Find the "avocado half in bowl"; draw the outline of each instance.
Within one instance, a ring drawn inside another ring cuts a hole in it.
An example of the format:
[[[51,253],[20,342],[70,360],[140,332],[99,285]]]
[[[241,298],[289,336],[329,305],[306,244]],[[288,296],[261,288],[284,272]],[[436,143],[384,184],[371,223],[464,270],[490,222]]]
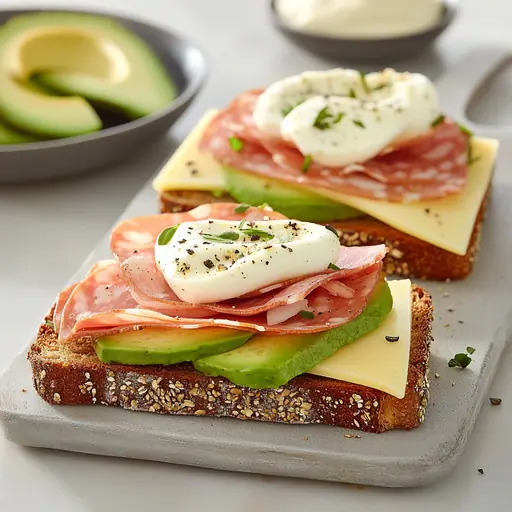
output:
[[[208,71],[204,53],[192,42],[166,30],[143,22],[106,12],[60,9],[34,11],[29,9],[0,11],[0,165],[0,182],[7,183],[35,181],[80,173],[119,163],[128,159],[165,134],[186,110],[203,86]]]

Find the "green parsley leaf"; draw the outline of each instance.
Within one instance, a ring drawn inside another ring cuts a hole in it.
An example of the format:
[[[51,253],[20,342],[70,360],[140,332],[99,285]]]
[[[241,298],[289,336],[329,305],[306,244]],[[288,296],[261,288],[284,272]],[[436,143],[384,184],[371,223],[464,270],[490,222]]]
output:
[[[465,126],[461,124],[458,124],[459,128],[463,133],[469,137],[472,137],[474,133]]]
[[[244,213],[252,206],[246,203],[241,203],[243,204],[239,204],[236,208],[235,206],[234,213],[235,213],[239,214]]]
[[[440,114],[431,124],[432,127],[438,126],[440,124],[444,122],[445,118],[446,117],[442,114]]]
[[[363,129],[365,128],[365,127],[364,123],[358,120],[353,120],[353,124]]]
[[[335,124],[339,123],[343,118],[346,115],[342,113],[338,113],[336,117],[335,118],[332,123]]]
[[[55,326],[53,322],[49,320],[45,320],[45,324],[50,327],[50,328],[55,329]]]
[[[338,271],[336,270],[342,270],[338,266],[332,263],[331,262],[328,266],[328,269],[334,270]]]
[[[332,113],[331,115],[328,111],[328,107],[326,106],[320,110],[313,124],[314,127],[318,129],[323,130],[328,129],[330,126],[329,119],[332,118]]]
[[[260,239],[265,241],[270,240],[274,238],[274,235],[268,232],[262,230],[250,228],[244,228],[246,229],[241,229],[242,233],[248,236],[254,237],[258,237]]]
[[[231,137],[230,136],[229,141],[230,146],[233,151],[238,152],[242,150],[244,146],[244,144],[242,140],[236,137]]]
[[[239,239],[239,234],[235,232],[231,231],[221,233],[220,235],[215,235],[208,233],[201,233],[202,237],[206,240],[211,242],[226,243],[230,244]]]
[[[305,155],[302,166],[302,172],[305,173],[308,171],[312,161],[312,159],[311,155]]]
[[[359,73],[363,88],[368,95],[370,92],[370,90],[368,84],[366,80],[366,74],[368,73],[360,72]]]
[[[300,316],[305,319],[314,319],[315,317],[314,313],[311,312],[306,310],[301,310],[299,313]]]
[[[286,117],[292,110],[305,101],[305,99],[304,99],[302,100],[301,100],[294,105],[289,106],[283,109],[282,108],[281,114],[282,112],[283,117]]]
[[[466,349],[467,353],[472,355],[476,350],[476,349],[470,346],[469,345]]]
[[[458,353],[448,362],[448,366],[452,368],[453,367],[457,367],[463,369],[467,367],[472,361],[471,357],[468,354],[464,353]]]
[[[357,98],[356,94],[353,88],[351,88],[349,92],[349,97],[355,99]]]
[[[160,233],[157,240],[157,244],[162,246],[163,245],[167,245],[172,239],[179,226],[179,224],[165,229]]]

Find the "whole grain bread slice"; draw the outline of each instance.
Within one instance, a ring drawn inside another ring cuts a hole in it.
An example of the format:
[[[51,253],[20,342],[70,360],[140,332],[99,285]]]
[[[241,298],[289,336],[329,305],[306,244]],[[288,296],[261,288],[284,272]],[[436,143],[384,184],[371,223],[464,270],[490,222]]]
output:
[[[398,275],[403,277],[436,281],[457,280],[464,279],[471,273],[478,254],[482,228],[491,190],[489,186],[480,207],[473,229],[468,249],[465,255],[458,255],[402,232],[369,216],[339,221],[333,220],[330,224],[334,226],[341,235],[340,240],[342,244],[347,246],[360,245],[386,244],[389,250],[384,260],[384,269],[388,275]],[[159,194],[159,209],[161,213],[175,213],[189,210],[206,203],[223,202],[237,202],[228,195],[216,197],[209,192],[199,191],[170,191]]]
[[[32,367],[34,388],[46,402],[58,405],[104,405],[121,407],[125,409],[163,414],[225,417],[241,419],[293,424],[325,424],[378,433],[393,429],[411,429],[419,426],[423,421],[428,400],[428,370],[433,312],[431,295],[415,285],[412,290],[412,335],[406,395],[403,399],[398,399],[386,393],[370,388],[342,381],[305,374],[297,377],[278,389],[251,389],[238,386],[221,377],[211,378],[195,371],[190,364],[167,366],[129,366],[101,363],[95,353],[75,353],[59,342],[51,322],[52,310],[41,325],[36,339],[29,350],[28,359]]]

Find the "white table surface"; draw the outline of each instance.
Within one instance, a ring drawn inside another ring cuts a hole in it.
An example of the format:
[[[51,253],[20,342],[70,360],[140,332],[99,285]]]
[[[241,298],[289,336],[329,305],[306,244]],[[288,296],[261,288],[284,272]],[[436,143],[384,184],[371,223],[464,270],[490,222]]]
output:
[[[503,398],[501,407],[484,406],[466,452],[456,469],[447,480],[427,489],[391,490],[222,472],[154,463],[89,456],[16,447],[0,436],[0,511],[139,511],[149,507],[167,508],[171,510],[250,511],[314,510],[389,511],[413,509],[417,512],[436,510],[482,511],[486,509],[510,510],[509,485],[512,451],[510,428],[512,424],[512,379],[507,374],[512,362],[512,353],[509,349],[489,394]],[[0,322],[2,333],[1,373],[14,356],[26,347],[42,316],[60,288],[77,268],[102,235],[107,231],[135,193],[154,172],[173,147],[172,140],[151,148],[136,161],[121,167],[63,181],[38,185],[0,187],[1,264],[0,269]],[[243,89],[266,84],[278,77],[303,70],[332,66],[293,47],[271,28],[263,0],[84,0],[80,1],[53,1],[54,6],[101,7],[153,21],[193,37],[206,51],[212,68],[208,83],[198,99],[172,132],[172,138],[180,140],[205,108],[222,105]],[[410,69],[424,72],[435,78],[476,44],[492,42],[511,45],[512,4],[507,0],[464,0],[459,20],[442,39],[437,51],[408,64]],[[0,1],[0,8],[46,5],[44,1]]]

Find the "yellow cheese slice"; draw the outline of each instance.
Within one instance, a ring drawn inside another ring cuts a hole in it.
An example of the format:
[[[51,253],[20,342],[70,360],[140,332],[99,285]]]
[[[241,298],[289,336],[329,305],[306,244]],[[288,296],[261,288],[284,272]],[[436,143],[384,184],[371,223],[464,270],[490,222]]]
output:
[[[462,193],[446,198],[408,204],[404,203],[390,203],[347,195],[315,187],[314,192],[353,207],[399,230],[450,252],[461,255],[466,254],[476,218],[482,201],[491,180],[498,149],[498,140],[472,137],[472,155],[478,159],[470,166],[468,184]],[[208,123],[217,110],[208,111],[199,123],[157,175],[153,182],[154,190],[162,192],[168,190],[223,190],[226,185],[224,173],[220,164],[210,156],[199,151],[198,144]],[[191,173],[194,168],[198,173]]]
[[[196,126],[164,165],[153,181],[153,187],[156,191],[177,190],[186,190],[221,191],[225,190],[226,184],[223,169],[211,155],[199,151],[199,142],[210,121],[218,111],[212,109],[207,111]]]
[[[402,399],[405,395],[409,363],[411,332],[411,310],[412,306],[411,287],[411,281],[407,279],[388,281],[393,298],[393,308],[388,316],[379,328],[353,343],[338,350],[334,355],[315,366],[309,373],[334,379],[346,381],[380,390]],[[400,338],[395,342],[386,341],[386,336]]]

